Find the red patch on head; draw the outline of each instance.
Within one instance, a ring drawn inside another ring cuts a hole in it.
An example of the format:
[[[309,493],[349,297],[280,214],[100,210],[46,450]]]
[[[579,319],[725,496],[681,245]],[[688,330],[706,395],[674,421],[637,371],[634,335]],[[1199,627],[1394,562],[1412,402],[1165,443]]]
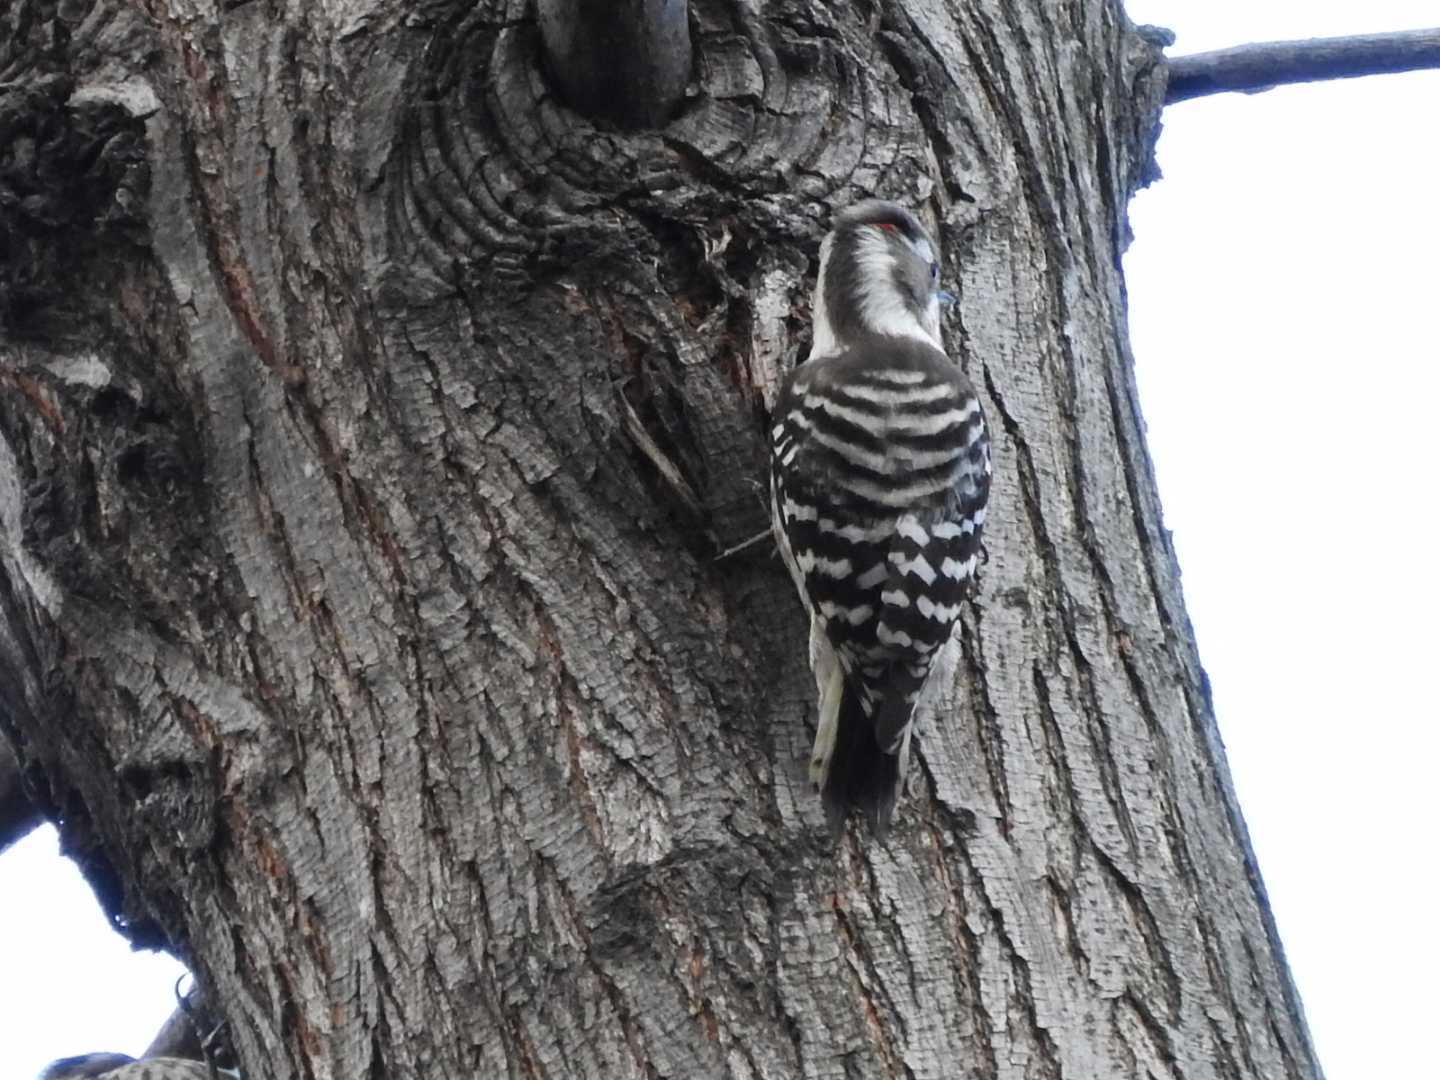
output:
[[[896,231],[896,226],[892,223],[882,222],[880,223],[876,223],[876,227],[888,231]]]

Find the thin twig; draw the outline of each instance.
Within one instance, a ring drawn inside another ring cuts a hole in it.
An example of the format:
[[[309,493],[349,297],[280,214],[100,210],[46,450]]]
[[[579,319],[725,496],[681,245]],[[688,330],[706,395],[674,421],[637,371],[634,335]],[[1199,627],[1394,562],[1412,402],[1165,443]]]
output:
[[[1440,28],[1350,37],[1259,43],[1171,58],[1165,104],[1221,92],[1256,92],[1283,84],[1440,68]]]
[[[718,562],[749,548],[771,536],[771,530],[768,528],[728,548],[715,556],[714,561]]]

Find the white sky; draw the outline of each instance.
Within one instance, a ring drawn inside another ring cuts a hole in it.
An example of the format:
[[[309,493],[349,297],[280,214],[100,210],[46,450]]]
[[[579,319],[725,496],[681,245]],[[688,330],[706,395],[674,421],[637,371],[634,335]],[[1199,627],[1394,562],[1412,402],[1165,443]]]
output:
[[[1435,431],[1440,374],[1440,71],[1203,98],[1166,109],[1158,156],[1166,176],[1131,206],[1135,243],[1125,259],[1138,378],[1166,513],[1183,564],[1186,599],[1212,686],[1237,790],[1328,1080],[1417,1077],[1434,1056],[1429,1044],[1437,1000],[1435,763],[1440,756],[1440,707],[1428,678],[1440,608]],[[0,979],[0,1076],[26,1080],[53,1058],[96,1049],[140,1053],[172,1009],[177,962],[131,951],[109,929],[77,871],[57,855],[55,833],[47,827],[0,857],[0,965],[14,977]],[[1310,0],[1263,4],[1248,0],[1129,0],[1131,17],[1176,30],[1175,55],[1251,41],[1406,29],[1440,23],[1436,0]]]
[[[1431,1041],[1437,998],[1435,769],[1440,753],[1440,708],[1429,676],[1440,634],[1436,436],[1440,378],[1440,71],[1278,88],[1260,95],[1216,95],[1167,108],[1157,154],[1165,176],[1131,204],[1134,243],[1125,261],[1137,374],[1168,527],[1174,531],[1189,610],[1211,685],[1236,787],[1321,1063],[1329,1080],[1436,1076]],[[1259,40],[1388,31],[1440,24],[1440,3],[1392,0],[1258,4],[1236,0],[1129,0],[1130,16],[1177,31],[1173,55]]]

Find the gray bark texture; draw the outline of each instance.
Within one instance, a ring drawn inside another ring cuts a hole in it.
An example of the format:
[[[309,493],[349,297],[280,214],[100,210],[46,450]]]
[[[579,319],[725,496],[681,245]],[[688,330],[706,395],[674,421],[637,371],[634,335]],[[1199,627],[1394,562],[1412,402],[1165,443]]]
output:
[[[137,943],[175,949],[211,991],[249,1078],[520,1077],[1312,1078],[1319,1074],[1232,790],[1157,501],[1128,354],[1121,261],[1129,196],[1148,179],[1166,71],[1112,0],[694,1],[695,84],[667,127],[628,136],[599,130],[566,108],[546,83],[531,5],[514,2],[12,0],[0,24],[0,727],[118,925]],[[870,194],[906,201],[934,225],[958,302],[945,325],[951,350],[984,393],[998,463],[981,592],[952,643],[952,669],[922,710],[911,782],[886,843],[853,830],[835,847],[805,775],[815,709],[801,608],[769,543],[715,556],[764,528],[765,416],[778,376],[805,353],[817,245],[834,210]]]
[[[44,818],[41,812],[25,791],[24,780],[17,757],[8,742],[0,737],[0,854],[42,822]]]

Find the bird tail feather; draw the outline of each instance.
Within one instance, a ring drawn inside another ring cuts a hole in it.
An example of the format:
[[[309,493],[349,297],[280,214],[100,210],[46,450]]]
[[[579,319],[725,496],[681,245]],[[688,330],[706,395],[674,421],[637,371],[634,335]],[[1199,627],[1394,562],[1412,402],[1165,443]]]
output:
[[[812,762],[812,778],[820,792],[831,832],[838,837],[851,810],[859,809],[865,817],[872,833],[881,840],[887,833],[908,767],[910,732],[907,724],[893,754],[884,752],[876,742],[872,721],[865,715],[858,696],[848,684],[842,682],[839,693],[821,703],[821,729],[817,732],[816,753]],[[827,736],[827,718],[829,722],[828,747],[822,747],[821,738]],[[825,715],[833,709],[833,718]]]

